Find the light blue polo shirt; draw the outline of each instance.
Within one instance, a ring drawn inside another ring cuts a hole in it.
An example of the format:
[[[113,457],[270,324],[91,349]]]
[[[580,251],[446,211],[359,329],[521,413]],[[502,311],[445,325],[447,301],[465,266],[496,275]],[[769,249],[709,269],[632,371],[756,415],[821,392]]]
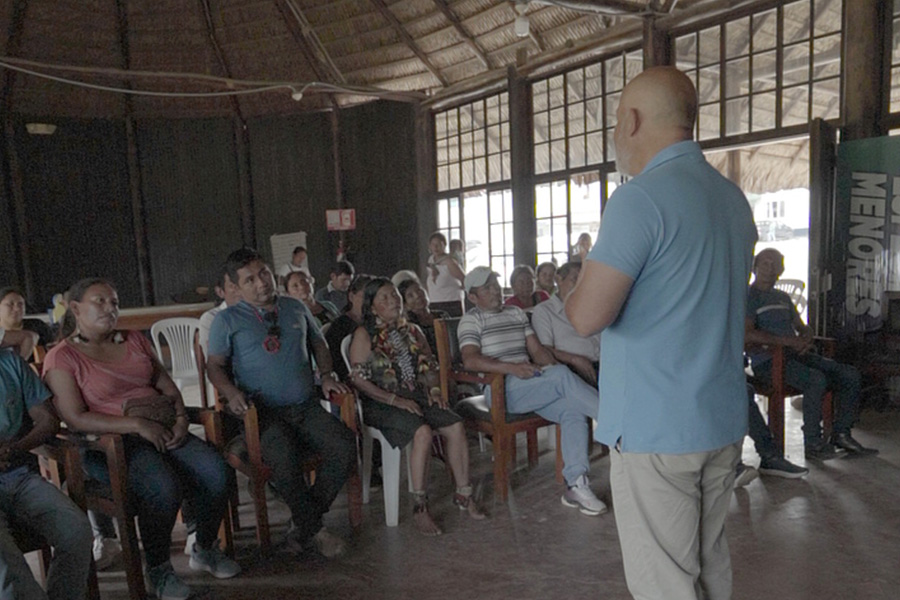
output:
[[[265,319],[266,312],[242,301],[220,312],[212,323],[209,340],[209,355],[224,356],[230,360],[235,384],[245,394],[259,394],[266,406],[285,406],[304,402],[312,396],[315,382],[309,351],[311,342],[324,340],[315,318],[303,303],[293,298],[280,296],[276,300],[280,347],[274,354],[263,348],[271,323]]]
[[[600,398],[596,440],[611,446],[620,441],[624,452],[682,454],[715,450],[742,439],[747,430],[748,411],[742,359],[746,293],[757,234],[749,204],[741,191],[708,164],[695,141],[676,142],[658,153],[638,176],[615,191],[605,211],[597,241],[586,259],[602,262],[633,278],[634,284],[618,318],[602,335]]]
[[[2,395],[2,408],[0,408],[0,441],[5,442],[14,440],[22,433],[23,425],[31,422],[27,414],[28,410],[43,403],[51,397],[51,393],[45,386],[39,377],[13,349],[0,349],[0,395]],[[36,467],[37,462],[34,456],[28,453],[15,453],[5,473],[9,474],[22,466]]]

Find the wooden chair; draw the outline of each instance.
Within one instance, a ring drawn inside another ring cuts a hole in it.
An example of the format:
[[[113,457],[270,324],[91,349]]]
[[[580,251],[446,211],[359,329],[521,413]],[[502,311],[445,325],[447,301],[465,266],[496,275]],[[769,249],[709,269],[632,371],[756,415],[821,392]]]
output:
[[[440,378],[443,400],[452,402],[457,399],[450,397],[450,386],[455,383],[466,383],[491,386],[491,402],[489,408],[484,395],[473,396],[459,400],[455,405],[455,409],[465,420],[467,427],[482,433],[491,439],[493,448],[495,492],[500,499],[505,501],[508,496],[510,465],[516,466],[516,434],[522,432],[526,434],[529,466],[535,466],[538,461],[537,432],[539,428],[556,425],[556,480],[563,483],[562,470],[561,431],[558,425],[534,413],[512,414],[507,412],[505,398],[505,375],[498,373],[476,373],[462,369],[458,357],[458,340],[456,335],[459,319],[435,320],[435,333],[440,370]]]
[[[755,393],[767,397],[768,401],[768,426],[779,449],[784,453],[785,424],[784,402],[787,397],[802,395],[801,391],[790,386],[784,381],[785,365],[785,346],[778,344],[766,346],[772,355],[771,381],[756,377],[750,377],[749,381],[754,387]],[[833,425],[833,406],[832,393],[828,390],[823,399],[823,433],[826,439],[830,435]],[[828,338],[816,338],[817,345],[821,348],[823,356],[833,357],[835,350],[835,340]]]
[[[77,447],[62,439],[55,438],[31,450],[38,458],[41,475],[59,489],[63,491],[63,484],[65,480],[65,473],[80,468],[80,460]],[[52,555],[52,549],[43,539],[28,532],[14,528],[12,532],[18,546],[25,553],[35,551],[39,552],[39,566],[44,585],[46,585],[47,572]],[[98,581],[95,566],[92,560],[87,585],[87,597],[91,600],[100,600]],[[82,510],[86,510],[77,491],[69,496]]]
[[[30,364],[37,366],[38,375],[40,373],[40,367],[42,364],[47,353],[47,350],[44,346],[37,344],[34,348],[32,352],[32,361]]]
[[[199,383],[201,406],[205,409],[210,408],[209,395],[210,385],[207,378],[207,373],[205,353],[199,341],[199,330],[194,334],[193,341],[193,345],[194,355],[197,372],[199,379]]]
[[[86,478],[80,460],[67,469],[67,482],[70,494],[82,508],[100,512],[118,520],[121,545],[129,596],[133,600],[143,600],[147,599],[135,520],[136,515],[129,501],[127,481],[128,475],[123,436],[117,434],[89,435],[66,433],[59,435],[64,439],[84,449],[98,451],[105,456],[110,478],[109,486]],[[223,437],[221,418],[215,411],[187,407],[189,421],[203,425],[207,439],[214,443]],[[227,510],[220,529],[220,539],[224,540],[224,551],[233,557],[233,541],[230,514]]]
[[[266,485],[271,477],[271,469],[263,463],[260,436],[259,414],[255,406],[251,405],[243,417],[243,432],[229,435],[228,431],[237,430],[233,427],[223,428],[219,444],[224,448],[226,461],[237,471],[248,477],[250,493],[255,507],[257,540],[261,550],[267,550],[271,545],[271,539],[266,498]],[[353,473],[348,481],[349,519],[351,526],[355,528],[360,526],[362,521],[362,489],[358,471]],[[356,398],[351,394],[332,394],[328,401],[340,407],[341,421],[358,436],[359,430],[356,414]],[[314,483],[316,468],[319,464],[319,457],[314,457],[303,465],[310,483]],[[228,419],[236,419],[225,411],[224,404],[216,392],[215,400],[217,411],[224,413]],[[237,506],[236,490],[232,500],[232,514]]]

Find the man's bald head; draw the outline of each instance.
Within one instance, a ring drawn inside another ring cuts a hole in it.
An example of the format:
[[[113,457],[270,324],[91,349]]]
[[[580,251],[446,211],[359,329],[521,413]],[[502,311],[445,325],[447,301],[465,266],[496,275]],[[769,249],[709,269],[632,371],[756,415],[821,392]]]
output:
[[[655,128],[682,130],[686,139],[691,138],[697,111],[697,95],[693,83],[684,73],[673,67],[653,67],[642,72],[625,87],[622,97],[622,104],[639,110],[649,125]]]
[[[657,152],[674,143],[691,139],[697,112],[697,95],[693,83],[685,74],[673,67],[654,67],[644,71],[627,84],[622,94],[617,112],[616,140],[617,162],[620,171],[635,176]]]

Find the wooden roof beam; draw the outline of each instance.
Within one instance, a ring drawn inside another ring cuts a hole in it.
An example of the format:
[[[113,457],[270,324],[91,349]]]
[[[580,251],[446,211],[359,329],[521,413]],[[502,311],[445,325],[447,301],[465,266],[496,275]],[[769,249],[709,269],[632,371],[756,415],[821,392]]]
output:
[[[395,31],[409,48],[419,59],[430,73],[445,87],[449,85],[448,81],[431,62],[425,53],[406,30],[403,25],[399,20],[387,6],[383,0],[369,0],[379,10],[382,15],[393,27]]]
[[[215,26],[213,22],[211,8],[208,0],[199,0],[200,8],[203,15],[207,34],[212,48],[220,67],[227,78],[233,78],[232,72],[216,35]],[[239,102],[236,96],[232,95],[229,98],[235,113],[238,118],[243,122],[244,118]]]
[[[285,23],[288,29],[295,41],[298,45],[304,58],[309,66],[312,70],[317,80],[328,83],[339,83],[336,79],[335,75],[326,71],[327,68],[323,61],[317,56],[314,50],[311,46],[303,30],[303,24],[299,22],[287,0],[274,0],[276,7],[280,12]]]
[[[453,11],[446,0],[433,0],[444,15],[453,25],[462,38],[487,69],[492,69],[494,66],[485,52],[475,40],[473,36],[464,28],[460,19]]]

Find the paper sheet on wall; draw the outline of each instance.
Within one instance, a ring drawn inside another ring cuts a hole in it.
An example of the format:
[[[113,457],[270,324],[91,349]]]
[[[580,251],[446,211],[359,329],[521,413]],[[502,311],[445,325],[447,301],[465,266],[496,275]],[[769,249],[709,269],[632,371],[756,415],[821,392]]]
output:
[[[270,236],[270,243],[273,260],[272,268],[277,272],[281,267],[291,261],[294,248],[298,246],[306,247],[307,234],[303,231],[286,234],[277,234]],[[309,268],[307,259],[305,259],[303,265],[308,272]]]

